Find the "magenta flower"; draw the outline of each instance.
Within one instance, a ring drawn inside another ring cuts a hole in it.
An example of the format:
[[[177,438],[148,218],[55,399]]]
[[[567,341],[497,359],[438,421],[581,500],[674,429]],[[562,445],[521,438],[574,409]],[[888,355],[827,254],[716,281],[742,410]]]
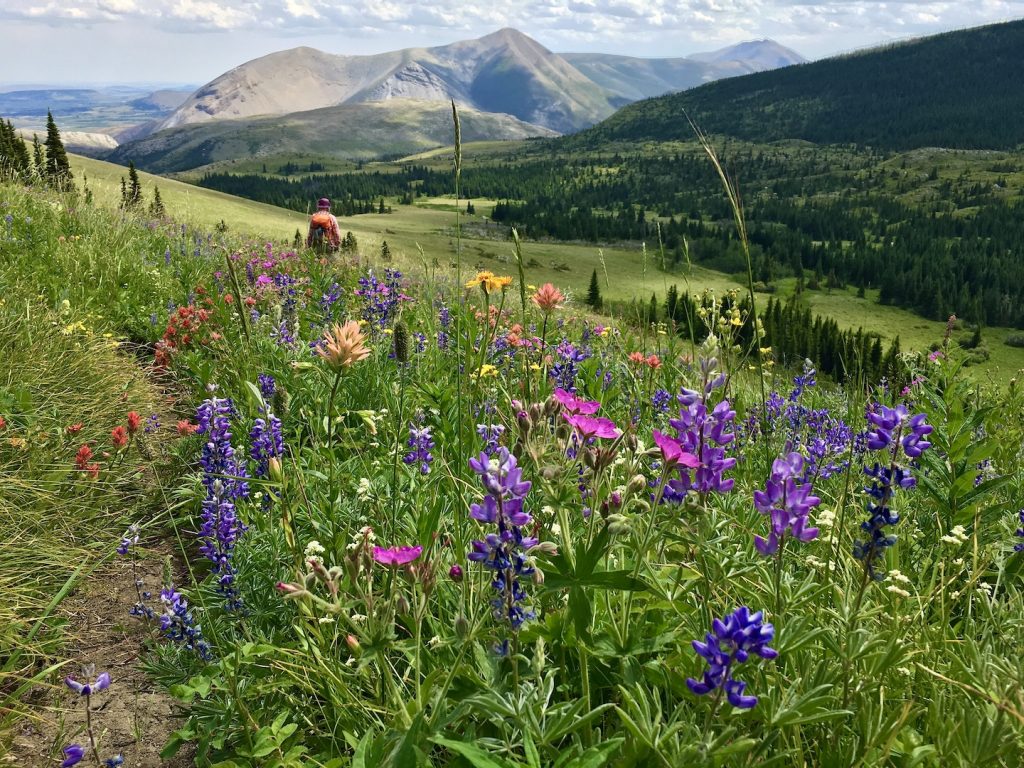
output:
[[[578,414],[585,415],[593,415],[600,407],[600,403],[596,401],[587,401],[581,399],[559,387],[555,389],[554,396],[563,407],[566,413],[570,415]]]
[[[376,562],[386,565],[393,566],[399,566],[408,564],[415,560],[422,554],[423,546],[401,546],[386,549],[379,547],[373,547],[373,557]]]
[[[700,461],[697,456],[684,450],[680,441],[662,433],[657,430],[653,430],[653,439],[660,449],[665,467],[669,469],[680,465],[690,468],[696,468],[700,466]]]
[[[621,432],[610,419],[579,414],[564,417],[567,421],[580,435],[585,441],[591,438],[600,438],[611,439],[619,437]]]

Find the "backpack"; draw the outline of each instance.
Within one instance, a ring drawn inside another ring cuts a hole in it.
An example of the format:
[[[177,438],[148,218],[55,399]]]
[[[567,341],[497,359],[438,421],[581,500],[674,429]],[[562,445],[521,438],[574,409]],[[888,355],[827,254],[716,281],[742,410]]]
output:
[[[329,212],[319,211],[311,217],[310,245],[316,248],[336,250],[340,244],[337,231],[333,217]]]

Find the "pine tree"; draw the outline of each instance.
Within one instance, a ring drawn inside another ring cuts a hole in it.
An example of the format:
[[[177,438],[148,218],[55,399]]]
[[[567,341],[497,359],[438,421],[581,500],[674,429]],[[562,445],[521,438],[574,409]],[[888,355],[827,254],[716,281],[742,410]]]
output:
[[[128,185],[124,202],[125,209],[135,209],[142,203],[142,191],[140,181],[135,167],[133,161],[129,161],[129,168]]]
[[[158,186],[154,185],[153,199],[149,208],[149,215],[155,218],[161,218],[165,216],[166,210],[161,198]]]
[[[595,310],[600,309],[602,305],[602,299],[596,269],[594,269],[592,275],[589,286],[587,298],[587,304]]]
[[[50,111],[48,109],[47,120],[47,137],[45,142],[46,152],[46,164],[44,177],[48,184],[58,189],[66,189],[73,186],[73,178],[70,168],[70,164],[57,126]]]
[[[33,134],[33,147],[32,152],[34,171],[41,178],[45,172],[45,158],[42,147],[39,141],[37,134]]]
[[[297,250],[303,247],[304,243],[301,231],[298,229],[296,229],[295,234],[293,238],[293,248]]]
[[[380,198],[378,209],[378,214],[384,214],[385,212],[385,206],[384,199]]]
[[[382,243],[380,253],[380,257],[382,261],[390,261],[392,256],[390,248],[385,239]]]

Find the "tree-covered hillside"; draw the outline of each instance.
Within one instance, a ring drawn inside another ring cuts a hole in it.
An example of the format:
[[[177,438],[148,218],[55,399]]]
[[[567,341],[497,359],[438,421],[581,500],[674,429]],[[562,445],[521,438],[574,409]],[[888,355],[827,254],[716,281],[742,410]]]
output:
[[[594,128],[563,140],[569,146],[597,146],[609,141],[670,140],[690,138],[693,134],[687,115],[705,132],[730,135],[755,142],[795,138],[821,143],[856,143],[895,150],[930,146],[985,149],[1011,149],[1024,142],[1024,124],[1012,117],[1024,112],[1024,90],[1020,78],[1024,40],[1024,20],[944,34],[808,64],[715,82],[686,92],[648,100],[628,106]]]

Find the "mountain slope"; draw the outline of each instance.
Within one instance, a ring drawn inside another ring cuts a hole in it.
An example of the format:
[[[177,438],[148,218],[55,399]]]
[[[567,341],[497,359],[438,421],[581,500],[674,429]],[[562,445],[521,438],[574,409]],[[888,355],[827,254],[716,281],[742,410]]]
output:
[[[366,56],[331,55],[311,48],[298,48],[265,56],[237,67],[199,89],[169,117],[157,126],[158,130],[217,120],[284,114],[352,103],[398,99],[456,101],[484,111],[505,113],[559,132],[573,131],[607,117],[614,109],[604,91],[557,55],[516,30],[504,29],[482,38],[434,48],[417,48]]]
[[[594,53],[562,53],[562,57],[596,83],[624,101],[634,101],[696,87],[716,80],[805,62],[804,58],[797,53],[770,40],[762,40],[743,43],[717,51],[676,58],[643,58]]]
[[[447,102],[429,101],[393,100],[386,102],[365,102],[294,113],[285,116],[213,121],[166,130],[118,148],[108,159],[125,165],[130,159],[149,172],[164,173],[190,169],[217,162],[242,157],[272,157],[302,154],[339,158],[366,159],[388,154],[407,154],[451,143],[453,133],[451,107]],[[502,114],[492,114],[464,107],[460,111],[462,137],[465,142],[487,139],[521,139],[533,136],[554,136],[554,132]]]
[[[1014,116],[1024,113],[1024,92],[1019,75],[1024,57],[1024,20],[948,33],[798,66],[719,81],[688,91],[629,105],[595,128],[564,140],[567,145],[599,145],[605,141],[676,140],[693,138],[686,115],[705,131],[756,141],[803,139],[819,143],[857,143],[898,150],[927,146],[986,149],[1010,149],[1024,142],[1024,124]]]

